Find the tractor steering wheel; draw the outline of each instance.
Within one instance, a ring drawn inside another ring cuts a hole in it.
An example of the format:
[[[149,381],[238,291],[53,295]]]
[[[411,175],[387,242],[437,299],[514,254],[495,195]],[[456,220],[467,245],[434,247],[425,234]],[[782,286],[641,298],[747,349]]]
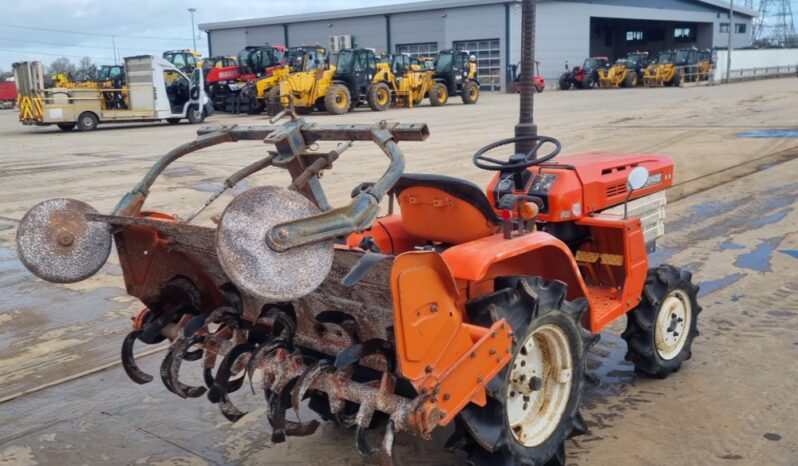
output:
[[[507,172],[520,171],[530,167],[544,163],[552,159],[558,155],[562,148],[561,142],[554,138],[546,136],[534,136],[528,135],[501,140],[488,145],[482,148],[473,155],[473,162],[478,168],[491,171],[503,171]],[[535,141],[537,142],[527,154],[513,154],[508,161],[503,161],[484,156],[486,153],[500,147],[513,143],[523,141]],[[535,158],[537,153],[544,144],[551,144],[555,147],[543,157]]]

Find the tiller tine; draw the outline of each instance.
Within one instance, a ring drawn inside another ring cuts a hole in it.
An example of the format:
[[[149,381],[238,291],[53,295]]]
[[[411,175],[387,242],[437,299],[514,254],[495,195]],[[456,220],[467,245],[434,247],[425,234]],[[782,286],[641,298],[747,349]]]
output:
[[[376,464],[380,466],[393,466],[393,448],[395,441],[395,427],[393,421],[389,421],[387,425],[383,440],[379,448],[374,448],[369,445],[365,434],[368,429],[359,425],[356,429],[356,445],[359,452],[365,460],[372,464]]]
[[[232,413],[239,410],[233,411],[229,409],[232,404],[227,398],[227,394],[234,392],[241,388],[245,379],[246,373],[237,379],[230,380],[234,370],[234,366],[241,356],[254,353],[255,348],[252,344],[246,343],[242,343],[232,348],[223,359],[217,371],[214,382],[208,393],[209,400],[213,403],[221,403],[226,400],[228,410]]]
[[[133,351],[134,342],[141,336],[142,330],[134,330],[127,335],[123,342],[121,350],[121,359],[123,368],[130,379],[136,383],[141,385],[149,383],[153,380],[154,377],[140,370],[136,363]]]
[[[191,347],[204,341],[204,336],[194,335],[188,338],[183,338],[176,341],[162,362],[160,370],[161,379],[166,387],[171,391],[182,398],[197,398],[203,395],[207,391],[206,387],[196,386],[188,386],[179,381],[179,371],[183,360],[195,361],[201,358],[203,354],[203,350],[188,351]]]

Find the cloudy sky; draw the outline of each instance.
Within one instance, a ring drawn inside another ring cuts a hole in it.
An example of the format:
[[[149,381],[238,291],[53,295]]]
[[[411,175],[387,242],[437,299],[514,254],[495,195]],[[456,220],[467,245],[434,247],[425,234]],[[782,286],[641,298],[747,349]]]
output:
[[[2,11],[0,18],[0,70],[9,70],[14,61],[39,59],[47,63],[63,55],[74,62],[87,55],[97,64],[112,63],[114,58],[113,40],[119,56],[142,54],[158,54],[167,49],[190,48],[192,43],[190,16],[186,8],[197,8],[195,15],[196,23],[310,12],[323,5],[324,10],[328,10],[397,3],[389,0],[326,0],[322,2],[308,0],[64,0],[0,0]],[[198,33],[198,49],[207,53],[207,42],[204,34]],[[798,0],[792,0],[794,12],[798,13]]]
[[[323,2],[308,0],[72,0],[0,0],[0,70],[8,71],[14,61],[39,59],[47,63],[63,55],[75,62],[85,55],[91,57],[96,64],[112,63],[114,57],[113,40],[120,56],[143,54],[158,54],[169,49],[192,48],[190,15],[187,8],[196,8],[195,23],[311,12],[322,3],[325,10],[352,8],[374,5],[397,3],[389,0],[327,0]],[[197,46],[203,53],[207,53],[207,41],[204,33],[198,33]]]

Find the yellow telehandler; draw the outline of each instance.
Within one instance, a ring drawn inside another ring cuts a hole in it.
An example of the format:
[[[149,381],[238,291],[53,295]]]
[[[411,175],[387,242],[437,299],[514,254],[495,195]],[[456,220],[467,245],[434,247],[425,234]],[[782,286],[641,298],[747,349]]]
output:
[[[602,68],[598,69],[599,82],[599,86],[603,88],[637,87],[643,76],[644,70],[648,64],[649,60],[649,56],[648,52],[635,52],[629,54],[626,58],[617,60],[615,64],[608,69]]]
[[[676,63],[677,55],[677,51],[662,51],[659,55],[657,60],[649,65],[644,71],[643,80],[645,86],[650,87],[656,87],[663,86],[670,87],[677,86],[681,87],[684,82],[684,77],[680,69]]]

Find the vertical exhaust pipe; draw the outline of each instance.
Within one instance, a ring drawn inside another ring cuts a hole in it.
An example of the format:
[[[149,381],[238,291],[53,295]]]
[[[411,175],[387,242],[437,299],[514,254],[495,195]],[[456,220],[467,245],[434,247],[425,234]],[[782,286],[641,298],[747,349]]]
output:
[[[535,37],[536,5],[536,0],[522,0],[522,39],[520,85],[521,94],[519,123],[515,127],[515,137],[532,136],[537,136],[537,127],[534,122],[534,97]],[[516,141],[515,150],[516,154],[527,154],[534,146],[536,141]]]

